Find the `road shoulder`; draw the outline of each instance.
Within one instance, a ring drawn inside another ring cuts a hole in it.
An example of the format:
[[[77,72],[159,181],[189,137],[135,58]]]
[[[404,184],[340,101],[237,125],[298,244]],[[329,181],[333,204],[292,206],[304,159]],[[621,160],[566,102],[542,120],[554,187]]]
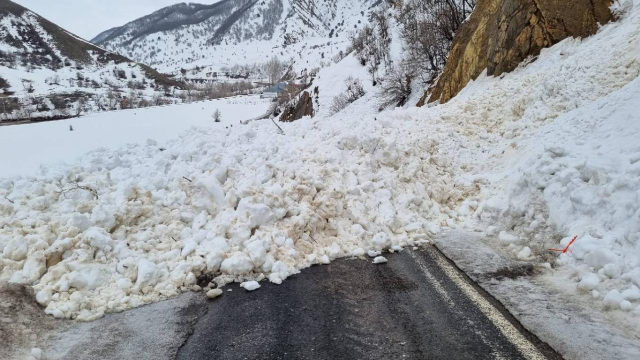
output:
[[[617,313],[603,313],[594,310],[598,303],[586,301],[558,285],[554,280],[552,271],[545,271],[528,262],[510,260],[491,247],[488,240],[475,233],[456,230],[449,230],[438,237],[435,242],[436,246],[460,269],[484,289],[502,303],[525,328],[555,349],[567,359],[637,359],[639,355],[640,341],[629,319],[624,319]]]

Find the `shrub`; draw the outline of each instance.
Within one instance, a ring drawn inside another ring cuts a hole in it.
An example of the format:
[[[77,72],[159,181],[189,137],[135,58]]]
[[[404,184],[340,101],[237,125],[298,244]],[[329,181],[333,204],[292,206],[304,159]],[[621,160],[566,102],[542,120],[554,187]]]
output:
[[[352,77],[345,79],[346,91],[333,98],[330,110],[333,115],[341,111],[349,105],[364,96],[366,93],[359,79],[355,79]]]
[[[413,76],[405,66],[396,66],[387,75],[383,83],[382,84],[380,96],[382,100],[381,109],[391,106],[402,106],[406,104],[412,92],[412,80]]]

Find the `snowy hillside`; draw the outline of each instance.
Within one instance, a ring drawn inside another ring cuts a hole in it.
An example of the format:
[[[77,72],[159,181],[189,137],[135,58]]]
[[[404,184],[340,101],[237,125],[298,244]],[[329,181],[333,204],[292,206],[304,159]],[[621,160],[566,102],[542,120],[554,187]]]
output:
[[[7,0],[0,0],[0,100],[3,106],[0,107],[0,121],[21,118],[31,118],[35,116],[58,115],[75,111],[81,97],[86,103],[95,101],[99,95],[103,95],[110,91],[128,91],[133,88],[151,97],[155,90],[179,86],[179,83],[164,76],[147,66],[139,64],[117,54],[106,51],[77,37],[45,19],[15,3]]]
[[[92,40],[97,45],[168,72],[198,66],[211,66],[214,72],[224,66],[243,65],[265,62],[270,56],[278,56],[287,61],[294,60],[297,69],[318,67],[322,61],[327,62],[347,46],[349,32],[357,30],[367,23],[369,10],[379,5],[381,1],[369,0],[326,0],[321,2],[308,0],[223,0],[212,5],[180,4],[168,7],[118,28],[108,30]]]

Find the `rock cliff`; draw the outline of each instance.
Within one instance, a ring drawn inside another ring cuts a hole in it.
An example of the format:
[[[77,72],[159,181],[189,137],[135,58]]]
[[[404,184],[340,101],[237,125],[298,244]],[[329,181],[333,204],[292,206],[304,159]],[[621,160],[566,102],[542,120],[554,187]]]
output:
[[[475,10],[466,23],[461,27],[456,35],[447,65],[435,85],[424,95],[418,106],[437,101],[447,102],[461,91],[471,80],[475,79],[486,69],[488,75],[498,76],[503,73],[513,71],[525,58],[538,55],[542,49],[553,45],[568,37],[584,37],[594,34],[600,25],[610,21],[613,17],[609,9],[612,0],[478,0]]]

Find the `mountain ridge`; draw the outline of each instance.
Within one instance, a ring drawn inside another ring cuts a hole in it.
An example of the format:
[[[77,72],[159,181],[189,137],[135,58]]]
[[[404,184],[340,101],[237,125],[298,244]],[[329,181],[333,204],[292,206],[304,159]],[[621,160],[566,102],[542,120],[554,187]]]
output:
[[[161,67],[166,71],[175,71],[182,67],[209,65],[228,66],[234,65],[234,61],[245,64],[265,61],[267,57],[277,56],[294,59],[303,68],[316,67],[325,55],[334,55],[348,46],[348,33],[359,29],[369,22],[368,11],[382,4],[382,0],[329,0],[321,2],[305,0],[224,0],[210,5],[181,3],[163,8],[124,25],[104,31],[93,38],[92,42],[108,50],[120,53],[139,62]]]

